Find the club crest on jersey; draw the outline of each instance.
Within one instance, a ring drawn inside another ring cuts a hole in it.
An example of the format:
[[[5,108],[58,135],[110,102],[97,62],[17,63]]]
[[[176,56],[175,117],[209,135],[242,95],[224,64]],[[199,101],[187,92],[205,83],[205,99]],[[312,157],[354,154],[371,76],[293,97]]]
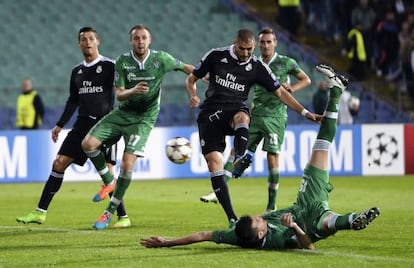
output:
[[[97,65],[96,72],[97,73],[101,73],[102,71],[102,67],[100,64],[98,67]]]
[[[156,69],[160,68],[159,67],[159,62],[154,62],[153,64]]]
[[[251,71],[252,70],[252,66],[251,63],[248,63],[245,68],[246,71]]]

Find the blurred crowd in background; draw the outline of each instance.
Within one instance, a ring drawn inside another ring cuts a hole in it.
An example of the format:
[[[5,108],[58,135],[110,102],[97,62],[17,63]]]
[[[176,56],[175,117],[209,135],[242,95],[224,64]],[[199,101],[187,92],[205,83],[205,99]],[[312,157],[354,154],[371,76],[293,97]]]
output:
[[[327,43],[339,43],[342,55],[347,56],[350,60],[349,72],[355,80],[361,81],[372,75],[390,81],[401,80],[404,88],[414,101],[414,1],[394,0],[294,0],[275,0],[278,8],[277,22],[294,36],[299,35],[301,26],[304,31],[309,31],[321,33]]]

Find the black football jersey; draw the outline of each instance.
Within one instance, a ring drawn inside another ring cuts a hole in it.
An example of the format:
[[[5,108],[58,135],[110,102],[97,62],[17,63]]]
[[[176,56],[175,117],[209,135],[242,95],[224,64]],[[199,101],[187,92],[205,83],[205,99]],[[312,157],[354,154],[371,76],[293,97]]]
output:
[[[114,84],[115,62],[112,60],[103,56],[99,56],[96,60],[90,63],[83,62],[74,67],[71,74],[70,83],[70,94],[63,113],[57,124],[58,126],[63,127],[69,120],[78,107],[78,117],[88,117],[92,119],[99,119],[112,110],[114,105]]]
[[[227,47],[214,49],[208,52],[202,59],[193,72],[196,77],[201,78],[209,74],[209,85],[206,94],[206,98],[200,108],[213,107],[219,106],[225,109],[226,105],[237,104],[243,103],[248,99],[249,91],[254,84],[259,84],[269,91],[274,91],[278,89],[280,85],[277,79],[268,67],[254,55],[246,62],[240,62],[233,51],[233,45]]]

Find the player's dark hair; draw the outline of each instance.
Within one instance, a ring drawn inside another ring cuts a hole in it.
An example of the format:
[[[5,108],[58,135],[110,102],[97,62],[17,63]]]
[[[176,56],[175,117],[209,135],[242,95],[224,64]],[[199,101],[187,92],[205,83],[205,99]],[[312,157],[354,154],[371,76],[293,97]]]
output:
[[[129,35],[131,35],[133,31],[138,29],[139,30],[145,29],[146,30],[151,34],[151,31],[150,30],[146,25],[142,24],[136,24],[138,25],[134,25],[131,29],[130,28]]]
[[[88,32],[93,32],[95,34],[96,38],[98,38],[98,34],[96,30],[92,27],[86,26],[88,27],[83,27],[79,30],[78,35],[78,41],[80,41],[81,35],[81,33]]]
[[[266,27],[264,28],[260,31],[258,35],[260,36],[262,34],[272,34],[276,40],[276,33],[273,29],[269,27]]]
[[[251,30],[245,29],[240,29],[237,33],[237,40],[244,42],[248,42],[252,40],[254,41],[255,39],[254,34]]]
[[[251,217],[247,215],[243,215],[237,222],[235,228],[235,232],[238,242],[239,245],[244,248],[258,248],[260,247],[262,243],[262,239],[259,239],[257,230],[251,227],[252,223],[252,219]]]

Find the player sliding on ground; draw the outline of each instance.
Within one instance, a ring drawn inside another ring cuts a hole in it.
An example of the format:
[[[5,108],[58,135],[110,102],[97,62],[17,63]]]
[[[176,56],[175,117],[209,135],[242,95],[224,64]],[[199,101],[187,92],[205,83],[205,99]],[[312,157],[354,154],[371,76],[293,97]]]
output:
[[[181,238],[169,240],[156,236],[141,239],[141,245],[148,247],[169,247],[207,241],[236,245],[246,248],[279,249],[289,249],[293,248],[314,249],[314,243],[330,236],[341,230],[360,230],[365,228],[381,213],[376,206],[358,214],[354,213],[338,214],[330,209],[328,203],[329,194],[333,188],[329,181],[329,149],[336,133],[338,113],[338,105],[342,92],[348,84],[348,80],[334,71],[330,66],[319,64],[315,68],[325,76],[330,89],[330,97],[312,152],[309,162],[304,172],[295,203],[290,207],[255,216],[242,216],[233,226],[226,230],[205,231],[192,234]]]

